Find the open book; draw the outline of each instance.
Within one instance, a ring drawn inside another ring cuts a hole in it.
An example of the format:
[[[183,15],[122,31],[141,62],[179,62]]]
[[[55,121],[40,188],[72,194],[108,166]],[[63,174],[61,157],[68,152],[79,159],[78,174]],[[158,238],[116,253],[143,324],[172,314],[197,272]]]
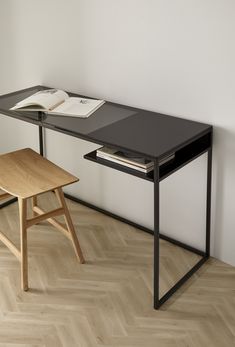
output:
[[[101,106],[106,102],[102,100],[89,99],[77,97],[71,97],[65,92],[61,90],[55,89],[45,89],[47,90],[42,90],[19,102],[15,106],[11,108],[11,110],[24,111],[39,111],[44,112],[49,114],[78,117],[85,118],[88,117]]]

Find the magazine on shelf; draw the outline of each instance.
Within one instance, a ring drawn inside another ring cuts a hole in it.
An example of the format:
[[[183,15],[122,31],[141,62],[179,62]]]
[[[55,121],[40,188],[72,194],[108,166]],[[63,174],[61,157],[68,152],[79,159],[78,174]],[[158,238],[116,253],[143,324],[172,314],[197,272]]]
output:
[[[96,152],[97,157],[117,163],[140,171],[143,172],[147,173],[153,170],[154,165],[153,161],[150,160],[138,155],[129,152],[121,151],[111,148],[105,147],[101,147],[103,148],[99,148]],[[176,156],[172,154],[160,160],[159,166],[160,165],[162,165],[171,160]]]
[[[128,167],[144,173],[147,173],[153,170],[153,166],[147,168],[143,168],[129,163],[125,162],[122,161],[108,156],[102,155],[97,155],[99,158],[107,160],[111,162],[118,163],[116,164],[122,165],[126,167]]]
[[[84,98],[76,97],[70,97],[67,93],[62,90],[54,89],[46,89],[38,92],[17,103],[11,110],[24,111],[39,111],[50,114],[55,115],[71,116],[76,117],[87,118],[101,106],[106,102],[104,100],[100,100]]]
[[[138,155],[136,155],[130,152],[125,151],[121,151],[111,148],[107,147],[103,147],[98,149],[96,153],[98,157],[105,157],[107,160],[111,158],[130,164],[137,166],[141,168],[146,169],[153,166],[154,162],[150,160]]]

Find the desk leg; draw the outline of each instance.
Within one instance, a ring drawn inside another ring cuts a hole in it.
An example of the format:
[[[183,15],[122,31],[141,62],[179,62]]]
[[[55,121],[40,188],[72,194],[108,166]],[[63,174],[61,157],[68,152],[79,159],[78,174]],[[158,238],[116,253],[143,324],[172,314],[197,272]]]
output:
[[[159,201],[159,167],[158,162],[156,159],[154,162],[154,261],[153,286],[154,296],[153,294],[154,302],[154,308],[157,309],[160,307],[159,292],[160,270],[160,257],[159,236],[159,206],[160,208]]]
[[[11,199],[1,204],[0,205],[0,209],[1,209],[10,205],[18,200],[17,198],[11,198]]]
[[[211,195],[212,175],[212,148],[209,148],[208,152],[207,167],[207,192],[206,219],[206,256],[209,257],[210,255],[210,239],[211,219]]]
[[[42,126],[39,126],[39,151],[41,156],[45,155],[44,154],[44,149],[43,142],[44,144],[43,135],[43,130]]]
[[[206,231],[205,252],[203,252],[200,260],[171,288],[160,298],[159,295],[159,281],[160,277],[159,268],[160,257],[159,250],[159,173],[158,164],[159,163],[155,162],[154,167],[154,308],[157,309],[165,302],[187,281],[207,260],[210,256],[210,238],[211,216],[211,195],[212,173],[212,147],[209,147],[208,151],[207,166],[207,187],[206,210]]]

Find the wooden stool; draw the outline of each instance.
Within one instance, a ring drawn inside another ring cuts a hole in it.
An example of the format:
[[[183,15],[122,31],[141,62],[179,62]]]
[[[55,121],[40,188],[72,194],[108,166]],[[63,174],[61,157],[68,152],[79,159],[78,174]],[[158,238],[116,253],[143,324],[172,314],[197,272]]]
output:
[[[20,250],[0,231],[0,240],[5,244],[21,263],[21,288],[26,291],[28,290],[28,274],[27,239],[27,228],[40,222],[46,220],[59,230],[72,241],[75,252],[81,263],[84,263],[84,259],[65,200],[63,192],[61,187],[78,181],[78,178],[72,175],[41,156],[29,148],[2,155],[0,155],[0,187],[5,193],[0,196],[0,200],[13,196],[18,198],[20,223],[20,238],[21,248]],[[48,191],[55,191],[60,207],[47,213],[37,206],[37,196]],[[34,212],[33,218],[27,219],[27,199],[32,198],[32,208]],[[63,225],[53,218],[60,215],[64,215],[67,230]]]

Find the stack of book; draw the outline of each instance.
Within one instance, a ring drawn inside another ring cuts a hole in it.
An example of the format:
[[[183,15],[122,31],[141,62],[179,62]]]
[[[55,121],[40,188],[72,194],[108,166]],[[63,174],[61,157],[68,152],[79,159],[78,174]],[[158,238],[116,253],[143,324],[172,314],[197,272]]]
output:
[[[115,163],[140,171],[140,172],[147,173],[153,170],[154,166],[154,162],[150,160],[145,158],[126,151],[120,151],[112,148],[104,147],[100,147],[96,152],[96,156],[103,159],[108,160]],[[159,165],[165,164],[167,162],[173,159],[176,156],[173,154],[171,154],[160,161]]]

